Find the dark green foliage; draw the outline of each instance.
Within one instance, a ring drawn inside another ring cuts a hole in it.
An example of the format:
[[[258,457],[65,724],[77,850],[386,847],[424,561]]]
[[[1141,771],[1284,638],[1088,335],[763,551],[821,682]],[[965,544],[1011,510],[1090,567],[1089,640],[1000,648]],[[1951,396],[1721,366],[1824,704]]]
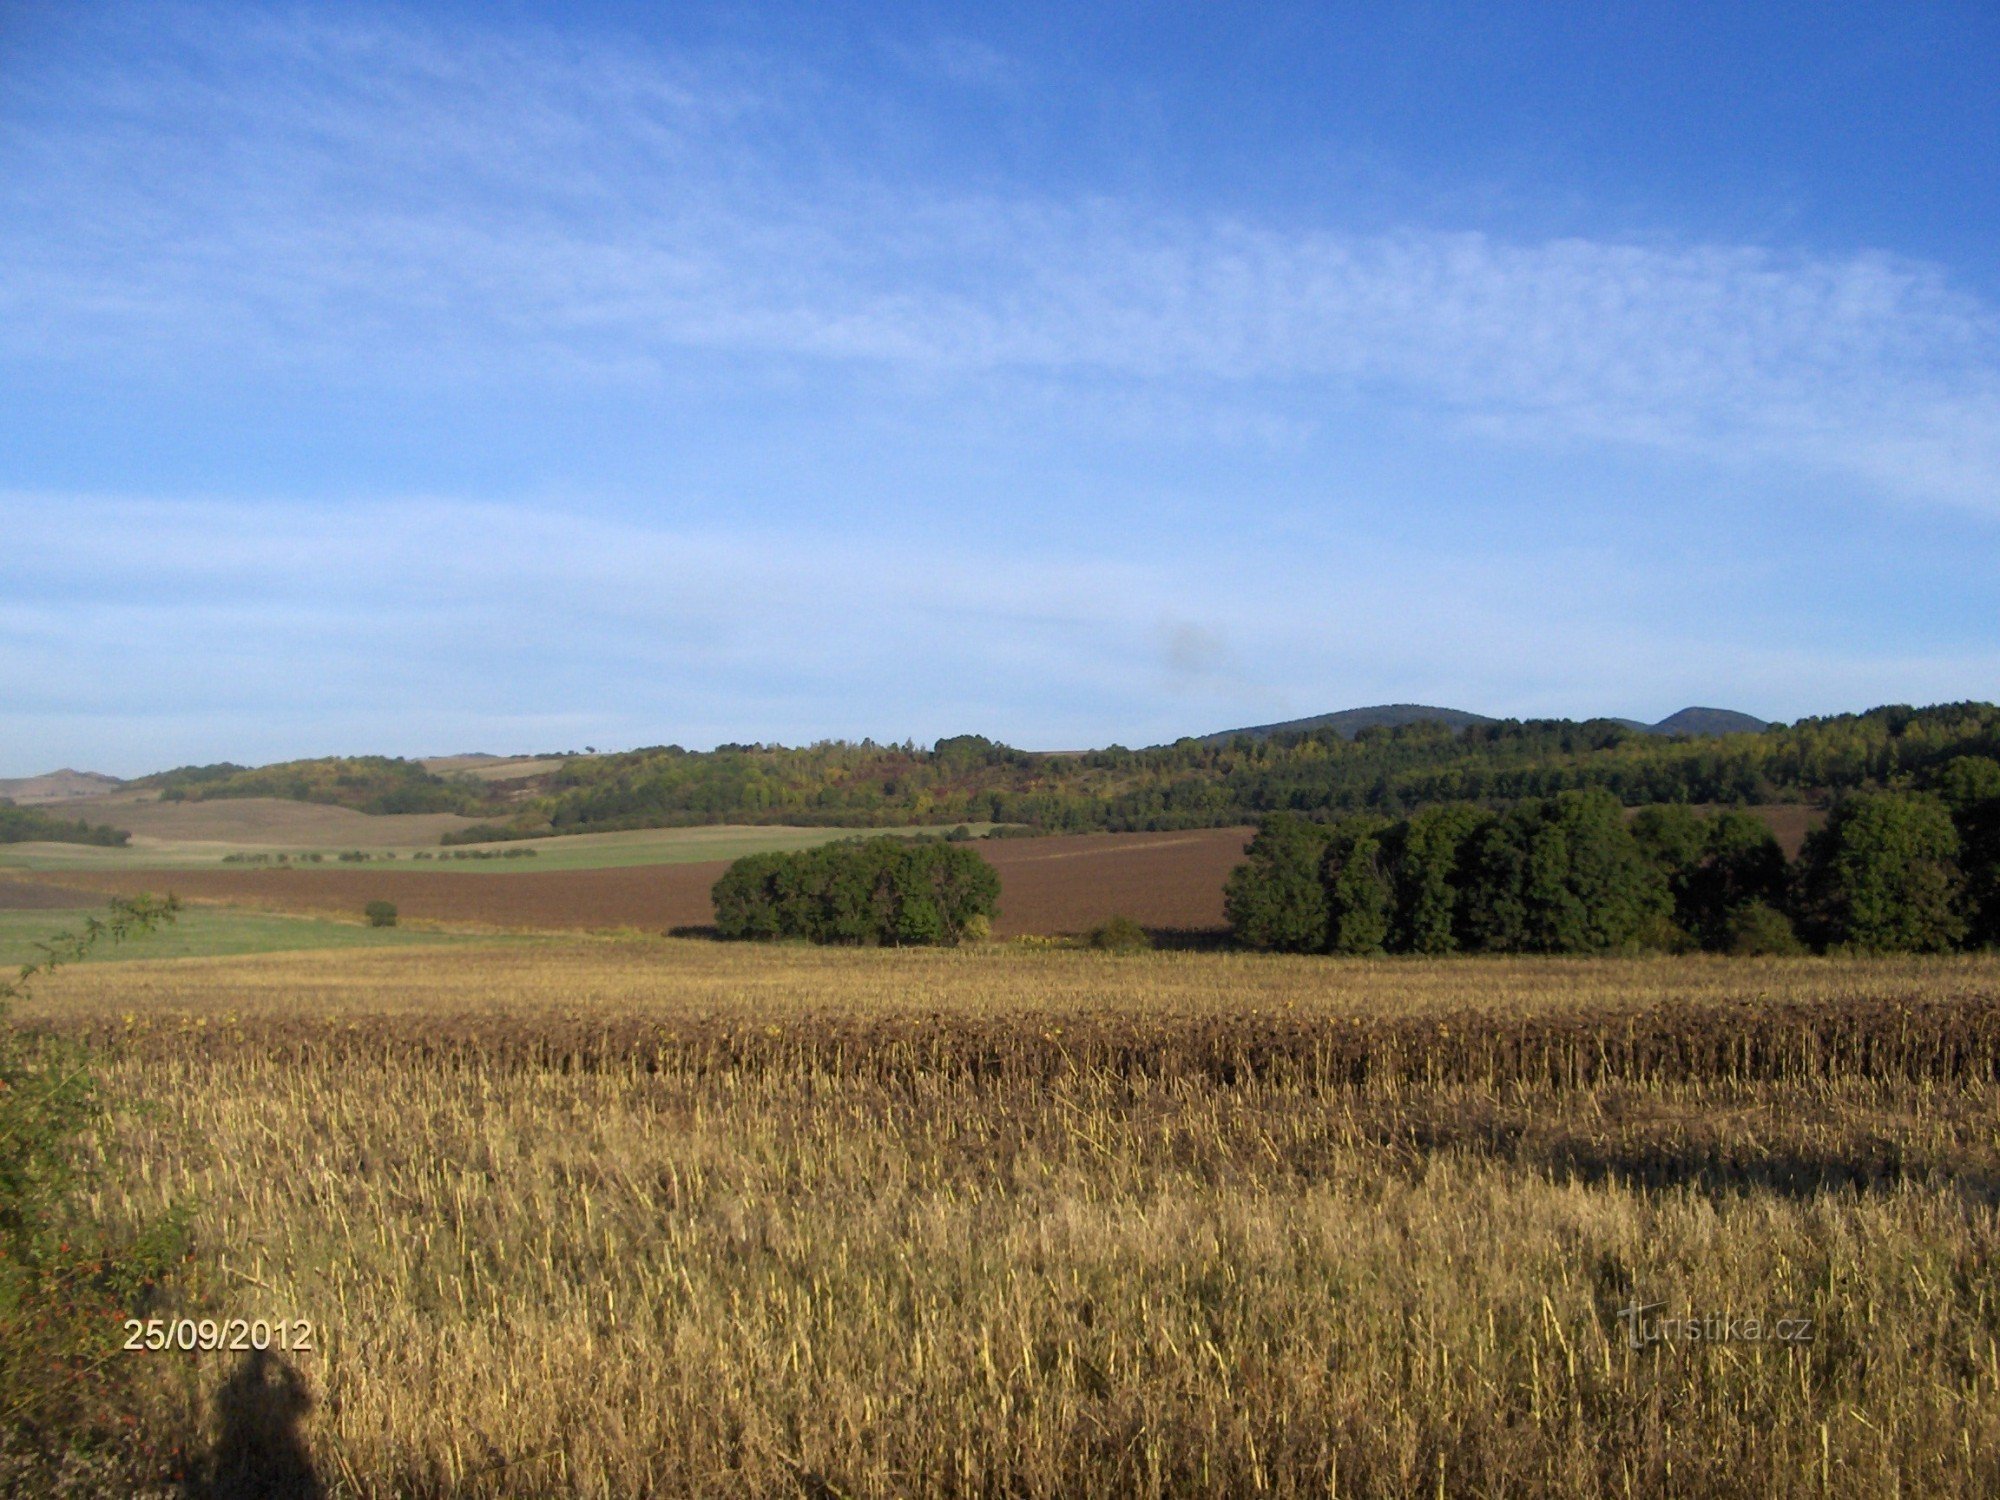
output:
[[[1739,956],[1790,956],[1806,951],[1796,932],[1791,919],[1780,909],[1764,901],[1750,901],[1732,908],[1725,919],[1719,942],[1715,945],[1720,951]]]
[[[1496,817],[1465,806],[1431,809],[1391,826],[1355,818],[1325,828],[1283,815],[1267,820],[1225,889],[1232,930],[1246,946],[1346,953],[1484,951],[1547,953],[1595,953],[1636,947],[1666,928],[1673,907],[1665,876],[1642,851],[1615,800],[1599,790],[1525,801]]]
[[[1151,938],[1143,926],[1127,916],[1114,915],[1091,929],[1086,938],[1089,947],[1109,952],[1126,953],[1150,950],[1153,946]]]
[[[2000,945],[2000,762],[1985,756],[1963,756],[1946,763],[1931,783],[1934,792],[1950,810],[1960,841],[1960,864],[1966,883],[1964,912],[1968,923],[1967,941],[1976,946]]]
[[[378,900],[368,902],[364,909],[364,915],[369,926],[373,928],[386,928],[396,926],[398,921],[398,910],[394,904],[386,900]]]
[[[1329,936],[1330,907],[1320,871],[1330,835],[1324,827],[1285,812],[1267,817],[1246,850],[1246,860],[1233,871],[1225,887],[1225,908],[1235,940],[1246,947],[1277,951],[1308,952],[1324,950]]]
[[[1826,826],[1810,837],[1804,852],[1802,886],[1804,926],[1817,946],[1845,946],[1869,952],[1935,952],[1953,948],[1968,932],[1961,905],[1965,883],[1959,863],[1960,836],[1943,801],[1925,793],[1879,792],[1852,795],[1837,804]]]
[[[1457,950],[1465,867],[1473,841],[1492,816],[1470,804],[1450,803],[1426,808],[1391,829],[1384,837],[1395,882],[1395,920],[1389,945],[1399,951],[1437,956]]]
[[[735,861],[713,887],[717,930],[726,938],[805,938],[816,942],[876,945],[957,944],[975,917],[993,918],[999,894],[999,874],[973,849],[937,840],[917,841],[880,838],[795,852],[750,855]]]
[[[1380,954],[1388,941],[1394,897],[1384,858],[1381,835],[1384,825],[1373,819],[1352,819],[1332,827],[1320,870],[1327,906],[1327,948],[1333,952],[1353,956]]]
[[[39,809],[18,807],[0,800],[0,844],[27,842],[57,842],[116,847],[128,844],[130,833],[105,825],[94,825],[82,820],[67,820],[54,817]]]
[[[1664,877],[1673,901],[1673,925],[1689,944],[1713,951],[1737,950],[1740,912],[1754,906],[1774,913],[1786,900],[1789,871],[1782,851],[1765,823],[1745,813],[1727,811],[1705,817],[1682,805],[1643,808],[1633,820],[1632,831],[1644,853]],[[1768,929],[1768,918],[1754,919]]]

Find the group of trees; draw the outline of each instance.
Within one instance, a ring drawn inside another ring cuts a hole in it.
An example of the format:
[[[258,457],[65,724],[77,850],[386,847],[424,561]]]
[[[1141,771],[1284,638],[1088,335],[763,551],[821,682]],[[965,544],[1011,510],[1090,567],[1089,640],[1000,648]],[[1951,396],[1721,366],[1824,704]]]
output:
[[[982,930],[995,916],[1000,885],[997,873],[975,850],[961,843],[883,838],[831,844],[800,852],[755,854],[736,860],[712,888],[717,930],[724,938],[803,938],[822,943],[873,945],[954,944]]]
[[[1629,819],[1616,798],[1602,789],[1566,791],[1497,808],[1443,802],[1396,821],[1361,814],[1321,822],[1282,812],[1267,818],[1226,888],[1226,908],[1236,940],[1254,948],[1353,954],[1475,952],[1594,953],[1650,947],[1746,953],[1846,947],[1870,951],[1935,951],[2000,942],[2000,760],[1959,756],[1926,776],[1926,789],[1858,792],[1843,797],[1792,864],[1761,819],[1734,809],[1701,814],[1683,805],[1652,805]]]
[[[38,808],[18,807],[0,798],[0,844],[27,842],[59,842],[116,847],[128,844],[130,833],[107,825],[92,824],[83,819],[71,820],[58,818]]]
[[[248,797],[271,797],[347,807],[369,814],[454,812],[473,815],[493,807],[488,791],[475,782],[439,777],[417,761],[381,756],[331,757],[285,762],[252,769],[229,763],[182,767],[138,780],[133,786],[157,790],[162,801],[194,801]]]

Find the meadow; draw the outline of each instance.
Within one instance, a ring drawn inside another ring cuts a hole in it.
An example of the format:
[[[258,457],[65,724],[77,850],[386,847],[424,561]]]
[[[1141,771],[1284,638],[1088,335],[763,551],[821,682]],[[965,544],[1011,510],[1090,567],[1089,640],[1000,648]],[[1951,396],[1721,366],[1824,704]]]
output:
[[[179,1203],[191,1214],[191,1256],[159,1296],[161,1318],[309,1318],[318,1336],[271,1421],[297,1422],[298,1459],[329,1494],[728,1494],[1987,1495],[2000,1491],[2000,959],[1333,960],[1200,951],[1113,956],[1035,941],[938,950],[841,951],[677,941],[560,939],[89,965],[54,975],[19,1016],[99,1047],[108,1111],[95,1213],[138,1224]],[[163,1468],[199,1472],[246,1355],[171,1351],[122,1355],[140,1441]]]
[[[749,853],[807,848],[870,831],[943,834],[953,825],[923,825],[882,830],[781,825],[706,825],[586,834],[440,848],[439,836],[474,826],[475,820],[451,814],[363,814],[349,809],[273,798],[236,798],[208,802],[170,803],[129,797],[84,799],[69,809],[133,832],[129,845],[113,847],[43,842],[0,846],[0,870],[120,876],[151,870],[196,871],[220,867],[232,856],[318,855],[327,862],[348,851],[366,853],[369,867],[487,873],[623,868],[635,866],[728,861]],[[533,852],[533,860],[451,858],[475,853]],[[981,823],[968,826],[981,834],[993,825]]]
[[[154,961],[167,958],[210,957],[308,950],[326,952],[358,947],[398,946],[464,941],[444,933],[400,926],[375,928],[358,921],[340,921],[211,907],[185,907],[174,924],[140,942],[103,947],[88,955],[87,962]],[[37,959],[38,946],[51,932],[76,930],[86,918],[102,913],[98,907],[10,910],[0,903],[0,971]]]

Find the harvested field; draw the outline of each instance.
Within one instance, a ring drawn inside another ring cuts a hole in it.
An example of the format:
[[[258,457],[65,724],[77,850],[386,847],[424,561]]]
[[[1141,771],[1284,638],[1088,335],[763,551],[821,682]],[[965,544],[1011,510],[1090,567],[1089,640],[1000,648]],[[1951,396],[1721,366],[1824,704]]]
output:
[[[1183,932],[1219,931],[1226,927],[1221,890],[1230,871],[1240,860],[1253,830],[1238,828],[1163,833],[1101,834],[981,842],[977,847],[1002,875],[999,933],[1077,933],[1113,915],[1125,915],[1152,929]]]
[[[1184,952],[1123,956],[1007,945],[941,952],[569,939],[453,948],[89,966],[61,973],[23,1010],[29,1023],[97,1040],[113,1123],[96,1211],[121,1224],[189,1205],[195,1250],[158,1296],[162,1318],[310,1318],[318,1345],[286,1360],[299,1383],[298,1462],[329,1495],[1471,1495],[1987,1496],[2000,1490],[2000,1083],[2000,960],[1341,960]],[[120,1362],[140,1457],[199,1479],[218,1393],[244,1381],[245,1357],[187,1351]],[[1728,1319],[1733,1336],[1633,1338],[1631,1307],[1666,1320]]]
[[[65,910],[91,903],[97,899],[94,893],[69,890],[47,882],[0,877],[0,911]]]
[[[479,820],[450,813],[368,815],[348,808],[270,797],[222,798],[206,801],[164,802],[154,798],[119,794],[75,805],[72,812],[131,831],[136,839],[160,844],[209,843],[282,849],[309,848],[383,848],[434,845],[443,833],[474,825]]]
[[[527,930],[603,930],[627,928],[656,932],[711,922],[710,889],[728,862],[547,871],[530,868],[488,875],[434,869],[328,868],[65,871],[59,879],[73,889],[129,894],[139,889],[170,890],[184,898],[305,914],[351,916],[375,898],[394,902],[405,919]],[[997,932],[1002,935],[1079,932],[1110,915],[1125,914],[1154,929],[1217,932],[1223,927],[1222,884],[1248,839],[1249,829],[1186,833],[1104,834],[982,842],[977,846],[1000,872],[1003,886]]]

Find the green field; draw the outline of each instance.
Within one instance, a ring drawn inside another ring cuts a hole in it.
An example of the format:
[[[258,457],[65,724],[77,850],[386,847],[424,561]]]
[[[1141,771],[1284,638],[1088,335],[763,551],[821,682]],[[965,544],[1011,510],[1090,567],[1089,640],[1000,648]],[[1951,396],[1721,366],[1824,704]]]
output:
[[[704,826],[574,835],[449,849],[430,844],[369,851],[368,861],[340,863],[340,846],[155,839],[136,839],[126,848],[34,842],[0,847],[0,868],[49,872],[115,869],[189,869],[225,867],[225,857],[236,853],[286,854],[291,861],[311,852],[323,856],[318,868],[344,868],[364,864],[386,868],[503,874],[732,860],[748,853],[799,850],[840,839],[885,834],[947,833],[954,824],[882,829],[735,825]],[[533,850],[533,858],[452,858],[453,853],[489,852],[503,854],[510,850]],[[993,824],[967,824],[975,834],[984,834]]]
[[[360,947],[404,946],[455,941],[447,935],[401,927],[373,929],[361,924],[212,907],[185,907],[173,923],[120,944],[101,944],[88,961],[207,957]],[[70,909],[0,910],[0,965],[9,968],[37,959],[36,944],[61,933],[78,931],[88,917],[105,915],[102,906]]]

